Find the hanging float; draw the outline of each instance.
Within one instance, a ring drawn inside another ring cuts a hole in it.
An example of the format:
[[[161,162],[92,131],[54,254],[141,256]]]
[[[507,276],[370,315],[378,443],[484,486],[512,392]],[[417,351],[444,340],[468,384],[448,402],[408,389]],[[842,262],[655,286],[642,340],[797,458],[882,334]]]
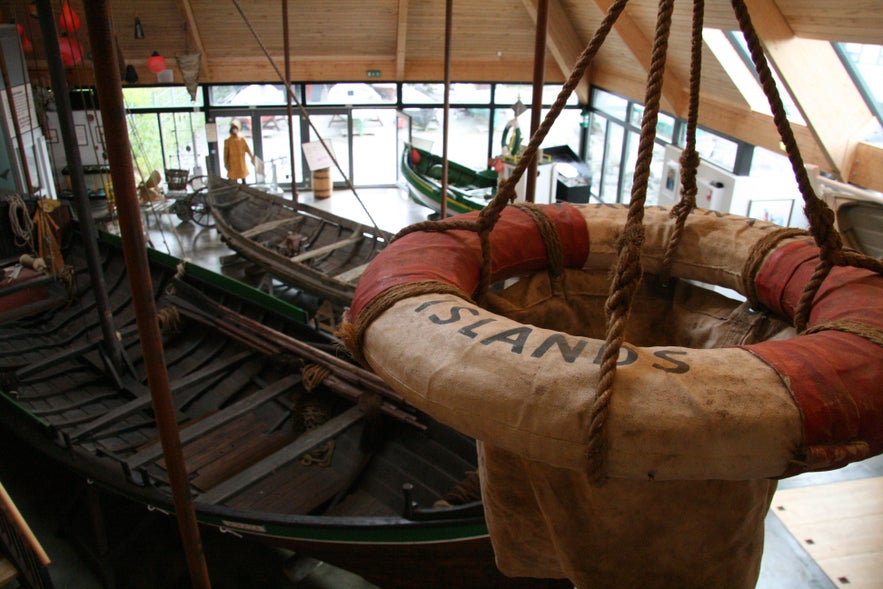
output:
[[[351,351],[415,406],[480,441],[482,492],[499,568],[508,575],[569,578],[579,587],[752,587],[757,580],[763,543],[763,521],[779,477],[833,468],[883,452],[883,291],[882,262],[843,250],[829,210],[813,193],[773,82],[764,84],[806,204],[811,234],[759,221],[695,208],[699,59],[694,52],[682,203],[671,209],[644,206],[673,0],[661,1],[634,185],[629,205],[509,205],[521,175],[626,2],[615,2],[515,170],[486,209],[444,221],[422,223],[406,229],[369,265],[360,282],[342,335]],[[772,77],[742,0],[732,1],[762,81]],[[701,51],[702,1],[695,2],[694,47]],[[738,292],[748,301],[740,302],[718,292],[723,288]]]

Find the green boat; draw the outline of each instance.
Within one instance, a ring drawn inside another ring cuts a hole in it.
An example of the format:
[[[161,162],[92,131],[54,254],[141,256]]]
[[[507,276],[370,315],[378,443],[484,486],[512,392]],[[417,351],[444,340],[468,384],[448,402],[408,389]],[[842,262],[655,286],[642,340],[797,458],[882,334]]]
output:
[[[384,588],[428,588],[551,587],[556,581],[507,578],[497,571],[480,500],[460,493],[461,501],[450,495],[477,469],[475,442],[404,404],[377,376],[340,357],[338,342],[305,325],[306,316],[297,308],[236,281],[155,251],[149,251],[157,314],[163,330],[164,355],[198,522],[253,540],[284,547],[351,571]],[[70,305],[0,323],[0,425],[66,468],[107,490],[148,506],[172,513],[173,501],[154,418],[124,261],[117,238],[104,234],[100,249],[110,305],[125,361],[116,368],[103,352],[99,322],[81,247],[73,247],[64,257],[75,270],[69,287],[76,295]]]
[[[442,157],[406,143],[402,153],[400,168],[412,200],[439,213],[441,209],[441,199]],[[448,161],[447,213],[451,215],[483,209],[495,195],[498,177],[496,171],[490,169],[477,171],[457,163]]]

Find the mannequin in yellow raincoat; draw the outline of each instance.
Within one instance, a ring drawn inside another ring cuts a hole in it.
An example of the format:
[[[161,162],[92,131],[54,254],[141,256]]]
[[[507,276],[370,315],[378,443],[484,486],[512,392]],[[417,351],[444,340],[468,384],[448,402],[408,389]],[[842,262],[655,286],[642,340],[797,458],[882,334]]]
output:
[[[224,162],[228,178],[234,180],[239,180],[244,184],[249,173],[245,161],[245,155],[248,154],[253,165],[255,160],[254,156],[245,139],[240,136],[241,125],[238,120],[233,119],[230,128],[230,136],[224,141]]]

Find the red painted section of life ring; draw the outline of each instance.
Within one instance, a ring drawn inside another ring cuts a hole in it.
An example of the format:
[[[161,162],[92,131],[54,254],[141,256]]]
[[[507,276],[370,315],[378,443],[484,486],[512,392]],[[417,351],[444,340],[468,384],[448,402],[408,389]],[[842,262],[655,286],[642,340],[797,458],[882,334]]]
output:
[[[793,472],[838,468],[848,463],[883,452],[883,348],[859,336],[837,331],[828,330],[783,341],[769,341],[744,347],[773,367],[782,376],[792,393],[803,417],[805,464],[795,465]],[[848,267],[834,267],[817,294],[809,320],[809,326],[835,321],[854,321],[883,330],[883,277],[869,271]],[[777,249],[767,258],[756,279],[759,298],[772,311],[791,318],[798,301],[818,262],[818,248],[806,242],[793,242]]]
[[[359,281],[349,314],[354,320],[368,302],[389,288],[414,282],[435,281],[452,284],[471,296],[478,286],[481,263],[480,239],[476,233],[462,229],[437,233],[421,232],[408,235],[389,245],[372,261]],[[516,207],[506,207],[491,234],[492,268],[493,280],[537,271],[547,266],[546,249],[534,220]],[[584,265],[589,252],[589,239],[585,221],[579,210],[567,204],[559,204],[542,208],[554,224],[562,242],[565,267],[579,268]],[[478,212],[456,216],[457,219],[477,219]]]

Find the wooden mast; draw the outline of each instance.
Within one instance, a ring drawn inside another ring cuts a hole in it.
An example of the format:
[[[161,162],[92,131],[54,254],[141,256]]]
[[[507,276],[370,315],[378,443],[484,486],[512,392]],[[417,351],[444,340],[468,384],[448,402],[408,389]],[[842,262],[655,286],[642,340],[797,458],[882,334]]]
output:
[[[210,589],[210,583],[182,451],[158,321],[134,177],[117,56],[113,43],[110,9],[106,0],[92,0],[84,3],[93,58],[96,84],[118,212],[123,249],[141,345],[157,426],[169,477],[178,524],[192,585],[195,589]]]

